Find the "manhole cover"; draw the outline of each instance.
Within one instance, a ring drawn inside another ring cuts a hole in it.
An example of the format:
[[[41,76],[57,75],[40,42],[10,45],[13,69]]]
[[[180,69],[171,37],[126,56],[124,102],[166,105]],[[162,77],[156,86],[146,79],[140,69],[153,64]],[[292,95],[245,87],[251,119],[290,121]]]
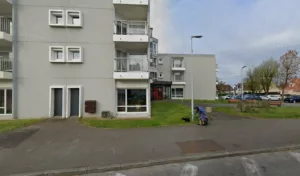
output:
[[[182,153],[186,154],[197,153],[209,152],[216,151],[224,150],[224,148],[215,142],[211,140],[198,140],[196,141],[191,141],[181,142],[177,142],[177,144],[180,148]]]

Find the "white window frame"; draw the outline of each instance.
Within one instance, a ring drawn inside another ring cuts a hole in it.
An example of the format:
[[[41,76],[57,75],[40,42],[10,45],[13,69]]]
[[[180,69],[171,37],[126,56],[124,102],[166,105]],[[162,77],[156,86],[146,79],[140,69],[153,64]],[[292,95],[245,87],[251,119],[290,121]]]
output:
[[[58,63],[65,62],[65,50],[63,46],[49,46],[49,62],[57,63],[58,61]],[[55,49],[59,49],[62,50],[62,59],[55,59],[54,61],[53,56],[53,51],[55,51]]]
[[[150,106],[149,105],[149,98],[150,100],[149,93],[149,88],[117,88],[116,91],[117,97],[116,95],[117,99],[117,102],[116,100],[117,104],[116,109],[117,114],[138,114],[149,113]],[[127,108],[130,107],[138,107],[138,106],[129,106],[127,104],[127,90],[130,89],[128,90],[133,89],[141,89],[146,90],[146,105],[143,105],[139,106],[139,107],[146,107],[146,111],[142,112],[127,112]],[[119,106],[118,103],[118,89],[123,90],[125,90],[125,105]],[[118,108],[121,107],[125,108],[125,111],[118,111]]]
[[[72,63],[82,63],[83,61],[83,50],[81,46],[67,46],[66,49],[66,56],[67,54],[66,59],[66,61]],[[72,51],[69,50],[74,49],[79,51],[79,57],[81,58],[77,59],[72,59],[69,57]]]
[[[62,118],[66,118],[65,109],[65,88],[67,88],[63,85],[52,85],[51,87],[50,85],[49,92],[49,118],[53,118],[54,116],[54,89],[62,89]]]
[[[66,110],[66,118],[69,118],[70,116],[70,112],[71,112],[70,108],[71,102],[70,90],[73,88],[78,88],[79,90],[79,118],[82,117],[82,104],[83,106],[82,99],[83,101],[82,94],[82,86],[80,85],[73,85],[71,86],[67,86],[67,96],[66,100],[67,98],[66,107],[67,107]]]
[[[4,90],[4,107],[0,107],[0,109],[3,109],[4,111],[4,113],[2,114],[0,114],[0,116],[12,115],[12,113],[7,113],[7,90],[11,90],[12,92],[12,88],[2,88],[1,86],[0,90]]]
[[[65,17],[64,10],[56,9],[50,9],[49,12],[48,17],[49,15],[49,22],[48,20],[49,26],[56,27],[61,27],[65,26]],[[57,16],[53,14],[55,13],[61,13],[62,17],[62,24],[52,23],[52,21],[53,17]]]
[[[171,88],[171,99],[184,99],[184,88]],[[178,97],[176,93],[176,89],[182,89],[183,90],[182,93],[183,91],[182,97]],[[172,91],[172,89],[175,89],[175,96],[173,96]]]
[[[66,10],[66,19],[65,17],[66,22],[66,26],[71,27],[82,27],[82,12],[78,10]],[[72,21],[73,18],[71,14],[70,16],[70,13],[78,13],[79,20],[79,24],[73,24]]]

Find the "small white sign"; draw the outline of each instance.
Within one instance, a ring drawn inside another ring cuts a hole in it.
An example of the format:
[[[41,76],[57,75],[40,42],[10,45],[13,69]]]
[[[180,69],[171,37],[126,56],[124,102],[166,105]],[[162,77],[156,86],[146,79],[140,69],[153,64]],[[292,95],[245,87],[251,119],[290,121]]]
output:
[[[190,164],[186,164],[186,166],[185,164],[181,172],[181,176],[196,176],[198,172],[198,167],[195,166]]]

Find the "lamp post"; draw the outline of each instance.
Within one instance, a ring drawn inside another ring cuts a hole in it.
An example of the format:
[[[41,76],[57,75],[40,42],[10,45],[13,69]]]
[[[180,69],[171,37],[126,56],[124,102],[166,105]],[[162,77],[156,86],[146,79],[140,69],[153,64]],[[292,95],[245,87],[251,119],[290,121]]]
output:
[[[243,83],[244,85],[243,80],[243,69],[247,67],[248,66],[243,66],[241,70],[242,81],[241,82],[241,98],[243,101],[243,94],[244,86]]]
[[[192,121],[194,121],[194,90],[193,85],[194,87],[193,78],[193,72],[191,72],[191,109],[192,117]],[[193,39],[195,38],[199,39],[203,37],[200,35],[196,35],[198,36],[191,36],[191,54],[193,54]]]

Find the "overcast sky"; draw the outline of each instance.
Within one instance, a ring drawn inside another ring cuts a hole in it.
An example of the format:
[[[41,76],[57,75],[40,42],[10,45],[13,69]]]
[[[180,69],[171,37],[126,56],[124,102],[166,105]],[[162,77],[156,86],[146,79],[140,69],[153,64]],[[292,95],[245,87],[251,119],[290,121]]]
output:
[[[224,81],[233,84],[240,80],[241,74],[241,66],[246,65],[249,67],[253,67],[262,61],[270,57],[277,59],[289,49],[295,49],[300,51],[300,0],[152,0],[152,9],[151,24],[154,29],[154,36],[159,39],[159,53],[190,53],[190,35],[204,35],[202,39],[194,41],[194,53],[215,54],[219,68],[218,77]]]

